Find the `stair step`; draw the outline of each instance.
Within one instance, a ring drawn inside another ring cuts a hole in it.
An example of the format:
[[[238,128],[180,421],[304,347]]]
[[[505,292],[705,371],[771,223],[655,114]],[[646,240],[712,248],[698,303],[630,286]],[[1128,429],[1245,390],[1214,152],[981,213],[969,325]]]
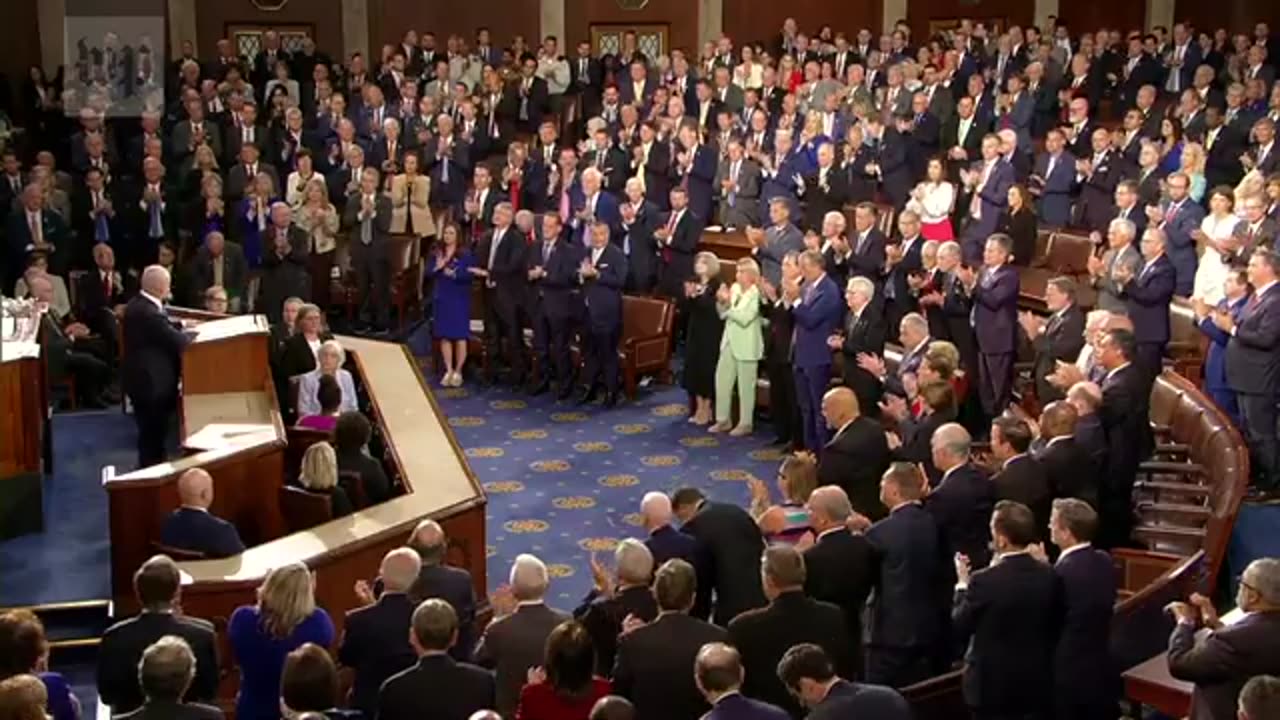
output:
[[[1138,509],[1145,513],[1167,513],[1184,516],[1194,516],[1206,520],[1211,514],[1211,510],[1206,506],[1180,503],[1152,502],[1145,501],[1138,503]]]
[[[1135,483],[1135,489],[1143,489],[1161,492],[1180,493],[1207,497],[1212,491],[1211,486],[1199,484],[1169,481],[1145,480],[1140,480]]]

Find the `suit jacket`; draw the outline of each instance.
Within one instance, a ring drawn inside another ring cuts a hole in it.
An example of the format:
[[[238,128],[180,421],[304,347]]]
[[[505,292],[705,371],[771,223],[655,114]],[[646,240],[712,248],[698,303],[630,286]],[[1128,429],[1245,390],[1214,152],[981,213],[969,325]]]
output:
[[[968,240],[966,247],[981,245],[991,233],[995,232],[1001,217],[1008,203],[1007,199],[1009,189],[1016,181],[1015,174],[1012,165],[1002,160],[996,160],[988,175],[987,181],[977,190],[980,201],[980,217],[974,220],[970,214],[970,222],[963,234]],[[966,259],[972,262],[977,258],[971,258],[972,250],[966,252]],[[978,172],[982,173],[982,166],[980,162],[974,169]]]
[[[511,615],[493,620],[485,630],[475,652],[476,662],[482,666],[495,668],[497,684],[496,707],[491,693],[488,703],[480,707],[496,708],[507,718],[514,713],[521,689],[526,681],[528,668],[542,665],[546,638],[555,627],[572,617],[542,603],[519,606]],[[405,719],[425,717],[426,713],[407,715]],[[388,700],[384,690],[383,701]],[[463,720],[470,714],[462,714]]]
[[[874,413],[881,396],[881,383],[877,377],[858,365],[858,356],[865,353],[879,357],[883,357],[887,332],[882,309],[878,303],[870,302],[856,317],[851,311],[846,317],[843,324],[843,341],[840,348],[843,358],[842,370],[844,384],[855,392],[861,408],[865,408],[867,413]],[[878,485],[879,474],[871,484]]]
[[[1107,456],[1106,493],[1110,498],[1128,499],[1138,465],[1150,455],[1154,447],[1148,412],[1150,394],[1153,378],[1146,370],[1130,364],[1109,372],[1102,384],[1103,400],[1098,412],[1108,447]]]
[[[426,599],[438,598],[447,601],[455,610],[459,623],[458,640],[450,650],[450,655],[460,661],[469,660],[474,647],[473,630],[475,623],[476,605],[474,587],[470,573],[466,569],[440,564],[424,564],[407,594],[413,608]]]
[[[1107,227],[1115,212],[1114,197],[1115,188],[1126,171],[1126,164],[1114,150],[1108,150],[1100,161],[1093,166],[1092,174],[1078,179],[1080,183],[1079,200],[1077,207],[1080,225],[1105,234]],[[1076,157],[1092,160],[1094,154],[1090,151]]]
[[[188,702],[212,702],[216,700],[219,677],[216,634],[212,624],[202,619],[170,613],[145,611],[136,616],[116,623],[104,633],[98,653],[96,682],[101,702],[111,706],[113,715],[122,715],[143,706],[145,699],[139,685],[137,667],[145,649],[164,636],[175,635],[185,640],[196,656],[195,677],[185,696]]]
[[[430,179],[424,175],[417,175],[410,184],[408,176],[402,173],[392,177],[390,194],[392,203],[390,227],[390,232],[399,234],[405,232],[411,218],[413,233],[420,237],[432,236],[437,232],[429,206],[430,190]],[[490,196],[497,195],[491,191]]]
[[[647,584],[620,589],[611,596],[599,596],[594,590],[584,603],[574,611],[574,616],[588,631],[595,649],[595,675],[608,678],[613,670],[623,621],[629,616],[634,616],[645,622],[651,622],[657,617],[659,609],[653,594]]]
[[[1280,612],[1249,613],[1234,624],[1197,637],[1196,625],[1179,622],[1171,635],[1167,654],[1170,674],[1176,679],[1196,683],[1192,698],[1191,719],[1196,720],[1228,720],[1234,716],[1239,693],[1246,681],[1256,675],[1280,673]]]
[[[622,296],[627,277],[627,262],[622,250],[612,244],[607,244],[603,249],[595,265],[598,275],[583,280],[583,301],[586,307],[586,320],[592,331],[620,330],[622,325]],[[591,260],[592,249],[583,250],[583,259]]]
[[[127,330],[124,337],[125,358],[122,369],[122,384],[125,392],[135,405],[141,405],[147,408],[171,406],[177,400],[181,355],[188,342],[187,338],[149,298],[138,295],[127,304],[123,321]]]
[[[1057,362],[1074,363],[1084,345],[1085,314],[1077,305],[1073,303],[1065,309],[1049,317],[1043,330],[1032,342],[1035,353],[1033,370],[1037,399],[1043,404],[1065,397],[1061,391],[1048,382],[1047,377],[1055,371]]]
[[[1046,471],[1039,461],[1029,454],[1022,454],[1009,459],[991,478],[995,501],[1008,500],[1020,503],[1031,509],[1035,518],[1036,529],[1041,540],[1047,540],[1049,517],[1053,498]]]
[[[1126,302],[1121,296],[1122,290],[1113,279],[1115,268],[1122,266],[1128,266],[1136,276],[1142,264],[1142,257],[1132,243],[1118,250],[1112,249],[1106,250],[1102,257],[1103,269],[1102,273],[1091,281],[1097,292],[1096,306],[1100,309],[1112,312],[1127,312]]]
[[[1241,311],[1235,332],[1227,344],[1225,368],[1228,385],[1238,393],[1273,396],[1280,392],[1280,288],[1274,285],[1260,296],[1254,293]]]
[[[771,704],[750,698],[740,693],[732,693],[721,698],[712,709],[702,716],[701,720],[787,720],[790,716],[786,710]]]
[[[783,226],[770,226],[765,231],[765,242],[758,248],[752,250],[753,254],[761,266],[761,275],[777,287],[781,282],[781,264],[782,260],[788,252],[798,252],[804,249],[803,236],[799,229],[789,223]]]
[[[854,649],[849,643],[850,633],[840,606],[807,597],[801,589],[781,593],[768,606],[744,612],[728,624],[729,642],[740,651],[745,672],[743,692],[747,695],[780,707],[796,715],[801,709],[778,677],[776,671],[778,663],[789,648],[799,643],[815,643],[825,650],[836,669],[837,675],[852,677],[856,666]]]
[[[237,202],[244,197],[246,191],[253,186],[256,176],[249,175],[249,169],[244,163],[238,162],[230,167],[226,172],[226,198],[233,202]],[[280,178],[275,168],[266,162],[260,161],[256,164],[257,173],[265,173],[272,178],[274,187],[280,188]]]
[[[1096,508],[1097,502],[1097,475],[1105,470],[1073,434],[1051,439],[1034,454],[1045,474],[1053,498],[1070,497],[1083,500]]]
[[[816,169],[804,177],[803,197],[805,202],[804,223],[806,228],[821,230],[823,219],[828,212],[841,212],[848,195],[846,184],[847,174],[842,172],[834,165],[828,170],[825,183],[819,182],[820,170]]]
[[[618,638],[616,660],[612,670],[614,692],[631,700],[635,706],[638,720],[668,720],[672,718],[698,718],[707,710],[707,703],[696,687],[691,669],[698,652],[705,643],[726,641],[727,633],[723,628],[681,613],[662,613],[649,624]]]
[[[942,617],[937,608],[938,595],[945,577],[943,564],[945,548],[936,520],[918,503],[908,503],[892,510],[867,530],[866,537],[875,552],[878,571],[869,614],[871,626],[867,636],[869,647],[926,648],[936,642],[942,631]]]
[[[796,324],[793,346],[793,359],[796,367],[806,369],[831,365],[831,356],[826,339],[834,334],[842,316],[844,305],[840,298],[841,292],[829,276],[824,274],[814,284],[806,280],[801,289],[801,301],[793,307],[792,314]]]
[[[129,712],[115,715],[115,720],[221,720],[224,716],[221,709],[212,705],[191,702],[181,703],[157,702],[149,702]]]
[[[899,692],[889,687],[840,680],[831,687],[823,701],[812,708],[806,718],[808,720],[844,720],[850,718],[874,718],[878,720],[910,720],[913,716],[911,707]]]
[[[1109,554],[1088,545],[1062,554],[1053,567],[1061,588],[1063,613],[1061,630],[1054,654],[1054,681],[1056,698],[1069,700],[1077,707],[1085,701],[1100,707],[1113,703],[1115,695],[1114,671],[1110,664],[1098,660],[1110,656],[1110,631],[1117,594],[1114,564]]]
[[[1166,221],[1162,225],[1167,237],[1166,253],[1175,270],[1176,282],[1175,289],[1179,295],[1189,295],[1192,291],[1193,281],[1197,266],[1197,245],[1191,234],[1200,227],[1205,215],[1204,208],[1188,198],[1181,205],[1176,213],[1169,217],[1169,202],[1164,203]]]
[[[160,542],[168,546],[199,553],[212,558],[228,557],[244,551],[244,546],[234,525],[207,512],[188,508],[178,508],[169,515],[161,528]]]
[[[222,284],[230,298],[242,298],[246,296],[248,281],[248,267],[243,251],[239,244],[228,241],[224,243],[223,260]],[[192,292],[198,297],[203,297],[204,291],[215,284],[214,261],[206,246],[202,244],[191,262],[190,276],[192,285]]]
[[[941,482],[925,499],[924,507],[934,518],[948,549],[948,557],[953,553],[962,553],[969,557],[973,568],[985,567],[990,559],[990,541],[989,524],[991,511],[994,504],[994,490],[991,483],[975,465],[967,463],[947,471]]]
[[[1126,309],[1133,322],[1136,340],[1140,343],[1167,343],[1170,336],[1170,325],[1169,306],[1174,294],[1175,284],[1175,269],[1168,256],[1163,254],[1155,260],[1144,265],[1122,289],[1121,295],[1126,301]]]
[[[1006,264],[995,270],[985,269],[971,292],[974,305],[973,324],[980,352],[987,354],[1007,354],[1016,352],[1019,276],[1016,269]]]
[[[88,271],[80,278],[77,288],[77,305],[74,311],[76,317],[81,319],[91,327],[95,326],[96,319],[101,318],[104,312],[110,312],[118,305],[126,304],[137,290],[136,282],[131,275],[114,270],[110,296],[106,292],[106,288],[101,271],[95,268]]]
[[[940,133],[939,147],[944,152],[948,152],[953,148],[959,147],[966,152],[966,159],[957,161],[947,158],[946,163],[949,179],[954,183],[959,182],[959,169],[968,168],[971,163],[981,158],[981,143],[984,133],[976,117],[971,118],[969,128],[963,138],[960,137],[961,118],[958,114],[953,116],[943,123]]]
[[[693,517],[683,524],[681,530],[698,540],[695,567],[698,571],[697,598],[691,614],[704,619],[711,616],[714,595],[714,622],[724,627],[741,612],[766,605],[759,574],[760,553],[764,548],[764,541],[757,525],[750,515],[739,506],[720,502],[704,501]]]
[[[410,597],[403,593],[383,593],[374,604],[347,611],[344,632],[338,654],[338,661],[355,671],[351,704],[370,718],[378,709],[378,692],[388,678],[414,665],[417,659],[406,630],[410,625],[415,606]]]
[[[659,567],[669,559],[681,559],[693,564],[696,560],[697,540],[690,535],[679,531],[670,525],[665,525],[652,531],[645,542],[653,557],[654,567]]]
[[[1024,553],[1004,557],[1001,562],[973,574],[966,589],[957,589],[952,617],[957,638],[968,641],[962,685],[966,705],[982,711],[1015,715],[1039,713],[1048,709],[1053,654],[1058,636],[1061,596],[1057,578],[1052,568]]]
[[[584,250],[565,239],[557,239],[545,263],[543,259],[544,241],[537,242],[529,246],[526,252],[526,268],[542,267],[546,275],[528,283],[530,302],[530,307],[538,309],[548,318],[568,319],[580,316],[581,310],[577,297],[578,283],[578,271]]]
[[[861,667],[862,635],[862,615],[876,578],[875,552],[865,536],[839,528],[821,534],[814,545],[803,552],[806,569],[805,592],[811,598],[838,606],[842,610],[849,635],[847,640],[855,670]]]
[[[720,162],[713,187],[718,189],[720,221],[724,227],[742,228],[761,225],[761,211],[759,202],[762,186],[762,175],[759,167],[754,161],[744,158],[740,163],[737,181],[738,191],[732,192],[722,189],[722,183],[731,177],[732,162],[726,158]]]
[[[847,494],[855,511],[873,519],[883,517],[886,511],[879,499],[879,480],[891,461],[891,456],[883,431],[878,422],[865,415],[860,415],[831,439],[823,449],[819,466],[819,485],[839,485]]]
[[[495,692],[495,680],[491,673],[473,665],[457,662],[444,653],[422,656],[415,665],[389,678],[378,694],[377,717],[383,720],[415,720],[428,717],[444,720],[466,720],[477,710],[494,708]],[[514,699],[508,711],[514,712]],[[519,681],[524,682],[524,670]]]

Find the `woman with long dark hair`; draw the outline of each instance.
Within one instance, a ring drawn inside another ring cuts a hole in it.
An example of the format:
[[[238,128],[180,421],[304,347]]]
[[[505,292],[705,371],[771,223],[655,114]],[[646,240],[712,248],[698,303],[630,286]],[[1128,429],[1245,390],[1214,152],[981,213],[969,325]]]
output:
[[[610,681],[594,676],[595,654],[591,638],[585,626],[575,620],[567,620],[553,629],[546,642],[543,667],[530,669],[527,683],[522,690],[516,712],[516,720],[587,720],[595,701],[611,693]]]

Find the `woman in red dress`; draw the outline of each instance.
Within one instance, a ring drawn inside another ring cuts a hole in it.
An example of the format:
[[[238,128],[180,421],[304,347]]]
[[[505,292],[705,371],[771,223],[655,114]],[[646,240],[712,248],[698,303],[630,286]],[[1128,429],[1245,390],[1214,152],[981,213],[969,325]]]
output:
[[[610,693],[611,685],[608,680],[594,677],[595,653],[589,633],[582,624],[574,620],[568,620],[557,626],[550,634],[546,642],[543,667],[529,669],[528,683],[522,689],[516,712],[516,720],[587,720],[596,701]]]

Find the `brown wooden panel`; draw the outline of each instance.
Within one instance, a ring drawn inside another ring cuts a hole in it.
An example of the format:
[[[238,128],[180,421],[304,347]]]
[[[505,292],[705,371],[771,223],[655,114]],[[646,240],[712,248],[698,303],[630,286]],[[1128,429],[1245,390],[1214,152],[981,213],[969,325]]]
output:
[[[202,57],[213,57],[216,41],[226,35],[229,26],[285,26],[308,25],[314,27],[314,38],[318,46],[336,59],[344,55],[341,22],[341,3],[335,1],[295,0],[286,4],[278,11],[260,11],[251,0],[206,0],[196,3],[198,50]]]
[[[943,23],[947,21],[965,17],[985,21],[990,25],[993,21],[1002,28],[1012,24],[1025,26],[1032,23],[1034,4],[1025,0],[985,0],[980,4],[974,4],[961,0],[912,0],[908,5],[907,19],[912,29],[913,38],[916,44],[929,37],[930,23]]]
[[[3,433],[0,437],[0,480],[17,474],[39,472],[42,465],[44,417],[46,400],[43,362],[39,357],[0,363],[0,416],[5,418]]]
[[[14,108],[17,112],[16,121],[24,123],[31,121],[24,102],[20,100],[20,93],[31,66],[41,64],[41,49],[37,10],[37,0],[6,0],[0,3],[0,27],[5,27],[4,52],[0,54],[0,71],[7,75],[15,99]],[[49,68],[51,76],[54,68]]]
[[[1125,30],[1145,28],[1145,5],[1141,3],[1109,2],[1105,0],[1074,0],[1060,5],[1060,16],[1072,31],[1072,35],[1077,37],[1086,30],[1091,31],[1101,27],[1116,27]]]
[[[269,380],[268,335],[264,332],[204,342],[199,342],[189,345],[183,355],[182,376],[184,393],[197,394],[252,391],[262,389],[265,381]]]
[[[473,44],[477,27],[488,27],[492,41],[496,47],[508,47],[515,35],[523,35],[528,46],[536,47],[539,42],[539,0],[467,0],[460,2],[423,2],[419,0],[377,0],[370,3],[370,41],[375,44],[374,51],[383,44],[398,44],[406,30],[413,29],[419,32],[431,31],[437,36],[438,46],[442,51],[448,34],[457,34],[466,39],[469,45]]]
[[[566,33],[570,49],[578,43],[590,40],[590,29],[592,25],[608,25],[627,24],[646,25],[665,24],[669,26],[668,39],[670,47],[696,51],[699,46],[697,5],[689,0],[650,0],[641,10],[627,10],[622,8],[616,0],[565,0]]]
[[[780,32],[784,20],[789,17],[796,18],[805,32],[814,33],[823,25],[830,25],[835,31],[844,32],[852,38],[861,29],[866,28],[877,34],[882,26],[882,2],[831,2],[827,0],[789,0],[785,2],[760,2],[756,0],[724,0],[723,30],[740,46],[744,43],[761,43],[770,49]]]

